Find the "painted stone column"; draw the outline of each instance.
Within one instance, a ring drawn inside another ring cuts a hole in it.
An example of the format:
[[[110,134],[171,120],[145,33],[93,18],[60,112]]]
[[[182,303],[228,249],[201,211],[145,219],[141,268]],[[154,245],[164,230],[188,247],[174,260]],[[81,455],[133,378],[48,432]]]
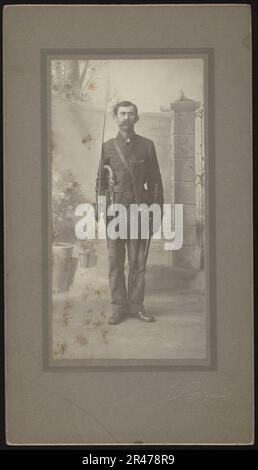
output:
[[[182,91],[180,98],[176,101],[170,104],[170,111],[172,111],[172,153],[173,175],[173,203],[178,204],[183,204],[184,212],[184,239],[183,246],[180,250],[173,252],[173,265],[178,267],[195,268],[198,266],[198,255],[196,231],[196,180],[195,176],[196,172],[195,129],[195,120],[196,110],[200,107],[201,103],[185,97]],[[163,108],[164,111],[169,110]]]

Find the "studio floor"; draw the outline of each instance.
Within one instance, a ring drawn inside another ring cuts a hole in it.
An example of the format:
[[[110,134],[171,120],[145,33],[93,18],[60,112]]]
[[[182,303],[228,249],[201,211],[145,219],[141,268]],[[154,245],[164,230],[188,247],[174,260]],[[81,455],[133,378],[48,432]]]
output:
[[[155,323],[146,323],[134,318],[129,318],[117,325],[109,325],[110,307],[109,289],[107,282],[107,268],[105,263],[90,268],[77,267],[74,281],[68,292],[52,294],[52,335],[53,359],[176,359],[204,359],[206,355],[206,322],[204,284],[204,272],[192,273],[181,269],[175,269],[165,266],[149,266],[146,275],[145,309],[156,316]]]

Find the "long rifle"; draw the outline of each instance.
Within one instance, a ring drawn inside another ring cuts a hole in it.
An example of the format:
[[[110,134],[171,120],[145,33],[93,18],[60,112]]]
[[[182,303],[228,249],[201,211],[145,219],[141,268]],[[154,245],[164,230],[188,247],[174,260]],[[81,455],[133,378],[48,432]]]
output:
[[[103,176],[104,178],[106,168],[104,168],[103,161],[103,147],[105,131],[108,102],[109,97],[110,93],[110,86],[109,73],[108,75],[106,89],[105,104],[103,122],[102,132],[101,143],[101,151],[99,163],[98,176],[98,184],[97,199],[96,203],[98,208],[98,196],[100,196],[100,191],[102,180]],[[100,212],[98,215],[98,220],[100,220],[100,213],[102,212],[100,208]]]
[[[104,168],[103,163],[103,147],[105,130],[106,120],[107,111],[108,101],[110,93],[110,84],[109,73],[108,75],[106,88],[105,105],[104,112],[103,125],[101,143],[101,155],[99,164],[98,175],[98,194],[96,195],[100,196],[100,189],[102,178],[102,172]]]

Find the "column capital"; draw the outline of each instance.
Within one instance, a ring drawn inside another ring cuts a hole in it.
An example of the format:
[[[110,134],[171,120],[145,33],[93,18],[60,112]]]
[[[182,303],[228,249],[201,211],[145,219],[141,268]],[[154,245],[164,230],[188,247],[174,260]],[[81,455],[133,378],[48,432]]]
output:
[[[183,90],[180,90],[180,95],[179,99],[165,106],[161,106],[161,111],[166,112],[173,110],[174,111],[190,110],[194,111],[201,107],[201,102],[193,100],[185,96]]]

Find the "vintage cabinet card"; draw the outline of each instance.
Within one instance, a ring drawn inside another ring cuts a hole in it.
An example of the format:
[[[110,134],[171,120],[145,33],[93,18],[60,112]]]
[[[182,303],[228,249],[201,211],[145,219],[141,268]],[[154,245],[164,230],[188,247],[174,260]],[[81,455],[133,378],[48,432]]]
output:
[[[251,444],[253,440],[253,352],[251,157],[251,69],[250,8],[245,5],[197,5],[95,6],[71,5],[9,6],[4,9],[4,56],[6,313],[6,407],[7,441],[11,444],[231,444]]]

